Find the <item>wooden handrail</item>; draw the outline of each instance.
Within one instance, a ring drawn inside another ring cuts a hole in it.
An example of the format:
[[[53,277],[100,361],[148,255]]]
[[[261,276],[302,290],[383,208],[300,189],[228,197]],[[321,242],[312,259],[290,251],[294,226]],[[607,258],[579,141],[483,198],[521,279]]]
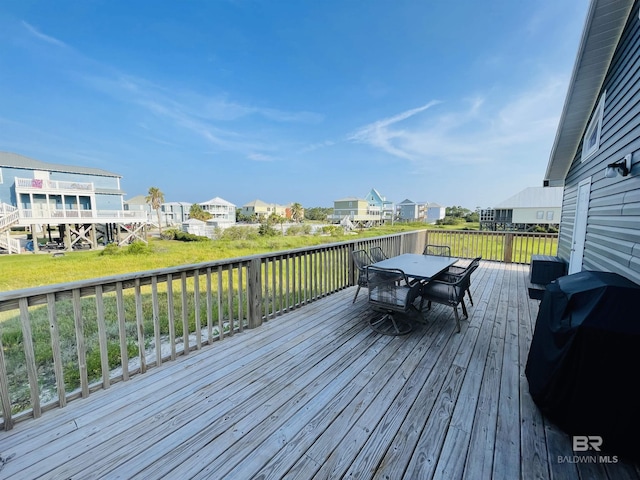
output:
[[[248,328],[254,328],[284,313],[351,286],[357,282],[357,270],[353,265],[351,251],[363,248],[381,247],[388,257],[406,253],[421,253],[426,243],[450,244],[453,256],[528,263],[532,254],[555,255],[558,235],[480,232],[419,230],[397,234],[166,268],[77,281],[0,293],[0,402],[4,429],[10,429],[16,421],[39,416],[42,412],[64,406],[68,401],[87,396],[96,390],[109,388],[113,382],[124,381],[168,361]]]

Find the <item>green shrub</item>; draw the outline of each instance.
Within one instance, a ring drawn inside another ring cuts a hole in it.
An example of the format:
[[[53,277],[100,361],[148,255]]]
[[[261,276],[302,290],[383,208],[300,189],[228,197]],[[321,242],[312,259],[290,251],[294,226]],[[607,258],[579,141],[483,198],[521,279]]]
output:
[[[143,255],[152,254],[153,250],[150,245],[142,241],[135,241],[129,245],[126,249],[126,253],[130,255]]]
[[[118,255],[122,253],[120,247],[115,243],[109,243],[100,253],[100,255]]]
[[[269,225],[265,223],[261,223],[258,229],[258,234],[261,236],[274,236],[278,235],[278,233],[274,228]]]
[[[289,227],[286,233],[289,236],[307,235],[311,234],[311,225],[307,224],[303,224],[301,225],[293,225]]]
[[[232,226],[223,230],[221,234],[220,238],[226,240],[237,240],[248,239],[250,235],[256,236],[255,229],[251,228],[241,227],[236,226]]]
[[[331,235],[332,237],[337,236],[342,236],[343,234],[343,230],[341,226],[335,225],[328,225],[322,227],[322,233]]]
[[[163,231],[161,235],[161,239],[166,240],[174,240],[179,230],[172,228],[173,229],[168,229]]]
[[[189,242],[207,242],[211,240],[207,237],[201,236],[181,231],[177,231],[174,239],[178,241]]]

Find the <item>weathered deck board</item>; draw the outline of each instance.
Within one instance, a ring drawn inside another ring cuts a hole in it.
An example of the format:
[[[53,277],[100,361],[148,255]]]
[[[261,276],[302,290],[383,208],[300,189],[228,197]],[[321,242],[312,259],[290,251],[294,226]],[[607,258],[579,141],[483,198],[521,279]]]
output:
[[[470,319],[462,321],[462,333],[456,334],[452,308],[436,305],[424,315],[429,321],[404,337],[383,337],[369,330],[365,319],[374,314],[368,307],[365,293],[352,305],[354,288],[343,291],[271,320],[257,329],[247,330],[111,387],[56,410],[44,412],[40,418],[19,422],[12,431],[0,432],[0,478],[64,478],[202,478],[378,478],[382,479],[483,478],[640,478],[636,465],[579,465],[558,462],[558,455],[573,456],[570,438],[543,418],[530,397],[524,372],[539,302],[529,300],[526,289],[528,266],[483,262],[472,278],[473,307],[468,304]]]

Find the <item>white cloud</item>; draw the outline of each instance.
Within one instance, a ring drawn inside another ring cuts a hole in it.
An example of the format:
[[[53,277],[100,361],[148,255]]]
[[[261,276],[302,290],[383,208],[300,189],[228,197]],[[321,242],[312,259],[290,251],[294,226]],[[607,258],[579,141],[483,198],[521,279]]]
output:
[[[335,145],[336,142],[331,140],[325,140],[325,141],[309,145],[299,150],[297,153],[300,154],[311,152],[322,148],[329,147]]]
[[[434,102],[367,125],[350,136],[351,140],[367,143],[394,156],[411,161],[417,166],[423,167],[433,162],[446,162],[457,164],[498,163],[533,155],[546,156],[557,124],[566,88],[566,80],[558,77],[549,77],[526,89],[509,96],[505,92],[491,97],[478,97],[462,102],[465,106],[456,110],[439,108],[438,112],[410,125],[401,124],[405,120],[412,117],[439,103]]]
[[[65,43],[53,37],[44,34],[28,23],[24,21],[21,22],[27,30],[34,36],[39,39],[48,43],[61,47],[66,47]]]
[[[353,141],[364,143],[368,143],[391,154],[402,158],[411,159],[413,158],[411,154],[400,146],[403,142],[405,136],[405,132],[401,130],[392,131],[389,127],[408,119],[422,112],[439,103],[438,101],[431,101],[425,105],[412,109],[406,111],[391,117],[374,122],[361,128],[347,138]]]
[[[250,160],[262,162],[267,162],[272,161],[275,159],[272,157],[264,154],[258,153],[252,153],[247,156]]]

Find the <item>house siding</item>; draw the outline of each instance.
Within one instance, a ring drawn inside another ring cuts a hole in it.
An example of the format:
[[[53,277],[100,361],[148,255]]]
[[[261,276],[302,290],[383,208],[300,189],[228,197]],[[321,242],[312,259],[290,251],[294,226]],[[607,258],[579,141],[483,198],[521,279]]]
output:
[[[558,255],[569,262],[573,233],[578,185],[584,179],[591,178],[583,268],[587,270],[614,271],[640,284],[640,28],[638,16],[638,2],[636,2],[623,33],[606,76],[598,99],[606,92],[604,111],[601,133],[600,148],[594,155],[582,162],[582,145],[578,149],[566,178],[559,240]],[[629,153],[633,154],[632,161],[632,174],[626,177],[617,176],[610,179],[604,176],[606,165],[619,160]]]

